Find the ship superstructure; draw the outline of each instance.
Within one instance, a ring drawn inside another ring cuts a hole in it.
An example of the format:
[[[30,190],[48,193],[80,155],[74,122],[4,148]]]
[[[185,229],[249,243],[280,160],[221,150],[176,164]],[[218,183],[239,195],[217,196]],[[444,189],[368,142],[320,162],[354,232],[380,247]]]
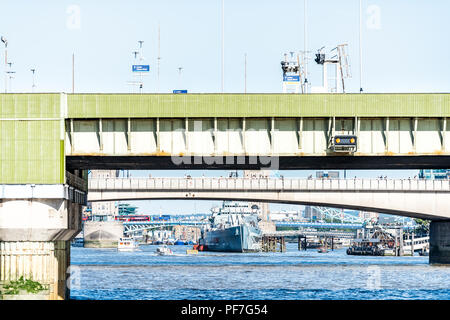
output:
[[[244,202],[228,201],[224,201],[221,207],[212,208],[212,214],[210,220],[211,224],[204,229],[199,244],[203,246],[204,250],[211,251],[238,252],[256,252],[261,250],[261,231],[258,226],[260,211],[261,210],[257,205]]]

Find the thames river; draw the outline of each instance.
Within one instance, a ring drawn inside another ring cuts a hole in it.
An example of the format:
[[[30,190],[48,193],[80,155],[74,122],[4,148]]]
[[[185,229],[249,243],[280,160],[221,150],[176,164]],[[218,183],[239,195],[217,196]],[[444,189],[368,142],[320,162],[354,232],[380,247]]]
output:
[[[193,246],[171,246],[174,256],[159,256],[155,254],[157,246],[149,245],[141,245],[139,250],[134,252],[119,252],[115,249],[99,249],[71,247],[71,299],[94,299],[135,300],[140,299],[163,300],[199,299],[213,300],[217,299],[284,300],[324,299],[330,300],[415,299],[450,299],[450,266],[433,266],[428,264],[428,257],[417,256],[411,257],[390,257],[350,256],[346,254],[345,248],[320,254],[316,250],[298,251],[296,243],[288,243],[286,253],[228,253],[200,252],[196,255],[187,255],[185,251]]]

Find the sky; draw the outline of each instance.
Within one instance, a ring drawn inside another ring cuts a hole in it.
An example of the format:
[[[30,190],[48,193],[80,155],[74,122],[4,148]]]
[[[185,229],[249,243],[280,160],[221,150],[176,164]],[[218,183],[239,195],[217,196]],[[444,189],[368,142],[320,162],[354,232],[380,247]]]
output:
[[[144,62],[150,65],[149,75],[145,77],[144,92],[170,92],[181,87],[192,92],[221,92],[221,0],[167,0],[163,1],[123,0],[36,1],[26,0],[2,0],[0,6],[0,34],[8,39],[8,60],[13,63],[12,68],[16,73],[12,83],[12,92],[30,92],[32,85],[31,67],[36,69],[36,91],[49,92],[71,92],[72,53],[75,53],[75,92],[130,92],[135,88],[126,83],[134,79],[131,70],[139,39],[143,41]],[[362,83],[365,92],[448,92],[450,85],[450,61],[444,57],[450,50],[448,38],[450,2],[443,0],[362,0],[363,10],[362,50],[363,72]],[[244,55],[247,54],[247,92],[281,92],[281,61],[285,52],[304,50],[304,0],[225,0],[224,22],[225,64],[225,92],[244,92]],[[327,51],[342,43],[348,43],[352,77],[347,83],[348,92],[359,92],[359,0],[309,0],[307,7],[307,47],[310,52],[309,77],[313,86],[321,86],[321,69],[313,60],[313,55],[324,45]],[[157,78],[158,26],[160,26],[160,72],[159,91]],[[177,67],[182,67],[181,82]],[[0,63],[0,71],[4,73],[4,66]],[[4,89],[4,83],[0,80],[0,88]]]
[[[222,12],[222,0],[167,0],[163,1],[123,0],[36,1],[28,0],[1,0],[0,5],[0,35],[8,39],[8,61],[13,63],[10,70],[15,71],[14,78],[7,81],[8,92],[31,92],[33,80],[31,69],[35,69],[35,92],[72,92],[72,54],[75,58],[75,92],[135,92],[136,88],[127,82],[136,80],[131,71],[131,65],[135,63],[133,52],[139,48],[138,41],[144,41],[142,50],[143,64],[150,64],[150,73],[145,77],[143,93],[170,93],[174,89],[186,89],[191,93],[221,92]],[[448,38],[450,2],[443,0],[362,0],[362,86],[365,92],[450,92],[450,60],[445,58],[450,50]],[[280,93],[282,89],[282,75],[280,63],[285,53],[304,50],[304,0],[224,0],[224,44],[225,78],[224,93],[244,93],[244,55],[247,55],[247,93]],[[308,0],[307,5],[307,49],[309,53],[308,76],[312,86],[321,86],[321,69],[314,61],[314,53],[325,45],[327,53],[338,44],[347,43],[352,77],[346,80],[347,92],[359,92],[360,83],[359,26],[359,0]],[[168,213],[207,212],[211,206],[221,204],[213,201],[138,201],[141,213],[163,212]],[[367,171],[347,171],[347,176],[375,177],[381,174],[396,177],[414,176],[417,171],[395,171],[383,172]],[[134,176],[153,174],[152,176],[185,176],[186,171],[132,172]],[[188,172],[191,176],[202,175],[228,175],[225,171],[205,172]],[[284,176],[309,176],[313,171],[283,172]],[[299,206],[271,205],[272,210],[297,210]],[[0,63],[0,79],[4,79],[5,65]],[[0,43],[0,61],[4,61],[3,43]],[[5,83],[0,80],[0,90],[4,93]],[[160,63],[158,80],[158,55]]]

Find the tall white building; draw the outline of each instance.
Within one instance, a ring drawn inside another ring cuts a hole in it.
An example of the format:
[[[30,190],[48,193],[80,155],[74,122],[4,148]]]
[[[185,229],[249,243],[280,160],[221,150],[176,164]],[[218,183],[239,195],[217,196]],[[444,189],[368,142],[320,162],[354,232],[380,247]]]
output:
[[[244,178],[253,178],[257,179],[260,178],[268,178],[271,171],[267,170],[244,170]],[[265,202],[253,202],[250,204],[256,204],[261,210],[261,219],[264,221],[268,221],[270,220],[269,215],[269,203]]]
[[[117,215],[118,212],[115,201],[106,201],[102,202],[92,202],[92,215],[103,216],[112,216]],[[116,178],[118,175],[119,170],[91,170],[91,178],[97,179]]]

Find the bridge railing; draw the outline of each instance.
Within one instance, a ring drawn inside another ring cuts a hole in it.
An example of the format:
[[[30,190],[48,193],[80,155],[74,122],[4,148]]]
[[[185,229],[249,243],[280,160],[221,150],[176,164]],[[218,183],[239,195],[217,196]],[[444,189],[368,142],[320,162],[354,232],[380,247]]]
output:
[[[85,180],[71,173],[66,171],[66,180],[67,184],[76,188],[82,191],[87,191],[87,189],[88,185],[87,185]]]
[[[121,178],[89,179],[88,185],[90,190],[219,190],[262,190],[270,191],[274,190],[293,191],[309,190],[326,191],[343,191],[347,190],[352,191],[356,190],[363,191],[377,191],[411,191],[450,192],[450,180],[397,179],[326,179],[286,178],[282,179],[264,178],[211,178],[207,177],[191,178]]]

